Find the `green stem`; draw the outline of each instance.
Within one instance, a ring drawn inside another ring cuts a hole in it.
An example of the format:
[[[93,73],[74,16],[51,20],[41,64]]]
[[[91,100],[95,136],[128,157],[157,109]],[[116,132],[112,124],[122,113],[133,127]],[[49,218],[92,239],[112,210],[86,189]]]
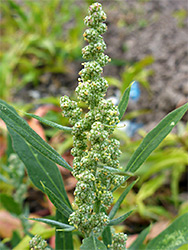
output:
[[[67,232],[59,231],[56,230],[55,237],[56,235],[55,244],[55,250],[72,250],[74,249],[73,245],[72,234],[71,232]],[[57,209],[56,211],[56,220],[60,222],[68,224],[68,222],[67,218],[62,215]],[[55,228],[58,229],[58,227]]]

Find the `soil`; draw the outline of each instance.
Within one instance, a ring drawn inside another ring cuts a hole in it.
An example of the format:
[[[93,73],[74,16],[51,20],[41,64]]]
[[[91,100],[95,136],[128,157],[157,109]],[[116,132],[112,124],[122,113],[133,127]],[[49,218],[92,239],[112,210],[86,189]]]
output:
[[[108,45],[107,53],[113,58],[117,58],[131,62],[136,62],[148,55],[152,55],[155,61],[150,67],[155,73],[149,78],[149,82],[152,92],[152,96],[148,94],[147,89],[141,88],[141,97],[137,104],[130,103],[129,110],[146,109],[151,109],[152,113],[139,117],[139,121],[144,122],[146,130],[149,130],[153,127],[169,112],[188,101],[188,32],[188,15],[181,21],[174,17],[178,13],[188,10],[188,0],[182,0],[178,1],[174,0],[167,1],[165,0],[137,1],[133,0],[123,1],[116,1],[119,5],[118,8],[110,9],[108,16],[109,26],[109,32],[106,33],[106,41]],[[127,26],[117,27],[120,20],[127,24]],[[105,73],[110,75],[113,70],[110,66]],[[115,72],[116,76],[121,75],[121,70],[125,70],[121,68]],[[184,120],[188,120],[188,116],[184,116]],[[122,50],[126,46],[126,51]],[[115,1],[113,1],[115,6]]]
[[[130,103],[128,110],[149,109],[153,111],[148,114],[139,116],[138,121],[143,123],[146,130],[150,130],[169,112],[188,101],[188,32],[188,0],[139,0],[103,0],[103,7],[108,17],[107,23],[108,29],[104,36],[105,41],[107,44],[107,48],[106,52],[111,58],[133,63],[142,59],[148,55],[153,55],[155,62],[149,67],[154,71],[153,75],[149,77],[149,82],[152,94],[151,96],[146,89],[141,86],[141,95],[140,100],[136,103]],[[77,84],[78,73],[81,68],[80,61],[75,61],[70,65],[71,71],[65,75],[56,75],[46,74],[41,77],[41,84],[34,90],[32,84],[18,93],[23,97],[28,103],[28,100],[51,95],[58,95],[71,94]],[[111,65],[106,66],[104,73],[105,76],[112,76],[120,79],[125,66]],[[188,115],[185,115],[184,121],[188,120]]]

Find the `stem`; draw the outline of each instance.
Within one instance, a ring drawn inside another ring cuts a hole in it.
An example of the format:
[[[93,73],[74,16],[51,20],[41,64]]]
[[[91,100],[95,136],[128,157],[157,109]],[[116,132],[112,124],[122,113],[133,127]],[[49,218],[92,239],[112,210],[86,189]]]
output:
[[[72,234],[71,232],[67,232],[59,231],[56,230],[55,237],[56,235],[55,244],[55,250],[72,250],[74,249],[73,245]],[[62,215],[57,209],[56,211],[56,221],[57,221],[68,224],[68,222],[67,218]],[[57,226],[56,229],[59,229]]]

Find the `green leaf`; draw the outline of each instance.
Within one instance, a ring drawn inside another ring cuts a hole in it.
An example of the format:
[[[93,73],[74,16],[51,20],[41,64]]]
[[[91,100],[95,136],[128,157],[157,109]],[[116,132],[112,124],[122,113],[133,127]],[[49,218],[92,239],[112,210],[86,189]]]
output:
[[[12,248],[16,247],[18,245],[22,238],[21,237],[20,233],[17,231],[13,231],[11,239],[11,244]],[[2,250],[1,247],[0,249]]]
[[[129,250],[139,250],[137,249],[141,250],[143,245],[143,243],[150,230],[151,226],[150,226],[146,228],[139,234],[139,236],[137,238],[131,245],[128,249]]]
[[[92,235],[91,237],[86,238],[83,240],[83,244],[81,245],[80,250],[107,250],[106,246],[100,241]]]
[[[188,244],[188,229],[187,225],[188,221],[188,213],[185,214],[177,218],[168,228],[163,231],[156,237],[152,240],[150,241],[146,248],[146,250],[154,249],[157,250],[175,250],[179,248],[181,246],[185,244]]]
[[[27,116],[34,118],[38,120],[42,123],[51,127],[56,128],[60,130],[67,131],[67,132],[71,132],[72,130],[72,128],[70,127],[63,126],[54,122],[52,122],[48,120],[45,119],[33,114],[27,113],[25,112],[24,114]]]
[[[107,246],[110,246],[112,243],[112,237],[111,230],[110,226],[108,226],[103,230],[102,237],[103,241],[107,248],[107,249],[111,249]]]
[[[23,10],[22,12],[21,6],[20,8],[19,4],[17,4],[13,1],[12,0],[8,0],[8,2],[10,6],[16,13],[17,15],[18,13],[18,15],[22,20],[23,18],[23,21],[27,23],[28,19],[27,21],[27,17],[24,12]]]
[[[71,226],[67,224],[59,222],[54,220],[42,218],[29,218],[29,220],[32,220],[42,222],[52,226],[58,227],[57,226],[60,228],[65,229],[62,231],[71,231],[75,230],[75,227],[73,226]]]
[[[161,187],[164,182],[165,182],[166,178],[165,174],[161,174],[161,175],[154,177],[156,178],[151,179],[143,184],[142,185],[140,188],[138,193],[136,199],[138,202],[142,201],[147,198],[152,196],[159,187]]]
[[[61,199],[54,193],[48,188],[44,185],[42,183],[44,190],[44,191],[47,195],[56,208],[67,218],[69,218],[69,217],[72,212],[72,211],[62,199]]]
[[[58,168],[54,163],[45,157],[31,146],[32,145],[27,144],[23,138],[8,126],[8,129],[11,135],[13,142],[13,146],[16,152],[25,165],[26,168],[29,176],[34,185],[40,189],[40,190],[44,191],[41,182],[55,194],[67,207],[71,208],[64,186],[63,182],[62,177]]]
[[[188,244],[186,244],[182,245],[179,249],[178,247],[178,250],[187,250],[188,248]]]
[[[19,116],[13,108],[5,102],[1,100],[0,101],[0,117],[6,124],[8,126],[36,149],[42,154],[54,162],[66,168],[71,171],[72,171],[72,169],[69,165],[52,147],[47,143],[32,129],[30,127],[24,119]]]
[[[98,165],[99,168],[102,168],[107,170],[114,174],[122,176],[134,176],[134,174],[130,172],[122,171],[116,169],[112,167],[106,166],[105,166],[101,164],[102,165]]]
[[[129,99],[129,95],[130,93],[131,87],[134,82],[133,81],[130,85],[125,91],[120,102],[118,106],[119,114],[119,120],[121,120],[127,108]]]
[[[129,215],[134,211],[132,210],[119,217],[115,219],[111,220],[110,221],[108,225],[109,226],[117,225],[126,220],[127,217],[128,219]]]
[[[111,210],[109,214],[109,218],[112,219],[115,215],[124,199],[129,192],[136,183],[138,180],[138,179],[132,183],[126,188],[117,201]]]
[[[20,215],[22,213],[21,209],[20,204],[16,202],[13,198],[13,197],[10,196],[6,194],[0,194],[0,202],[7,211],[16,215]]]
[[[143,163],[148,157],[151,153],[162,141],[171,131],[173,128],[178,122],[182,117],[188,109],[188,103],[184,105],[168,114],[152,131],[148,133],[146,137],[145,137],[140,145],[132,156],[126,167],[125,171],[135,172]]]

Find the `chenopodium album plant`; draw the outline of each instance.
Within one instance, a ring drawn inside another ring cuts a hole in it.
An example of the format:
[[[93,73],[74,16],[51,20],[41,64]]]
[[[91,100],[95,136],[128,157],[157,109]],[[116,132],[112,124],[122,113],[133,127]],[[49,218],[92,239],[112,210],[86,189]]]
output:
[[[83,58],[90,61],[83,63],[84,67],[79,73],[79,83],[76,92],[79,100],[87,103],[89,111],[84,115],[82,111],[78,106],[78,103],[70,100],[66,95],[61,98],[61,106],[63,115],[70,118],[70,122],[73,126],[72,135],[73,135],[74,147],[71,152],[74,157],[73,168],[73,174],[78,181],[75,192],[75,203],[76,211],[70,215],[69,222],[77,228],[87,237],[93,232],[97,236],[101,234],[104,229],[109,223],[109,216],[106,215],[105,210],[110,207],[113,200],[111,186],[120,184],[124,178],[114,174],[102,166],[105,165],[117,169],[119,168],[118,156],[120,156],[119,141],[110,137],[119,121],[119,115],[118,108],[110,101],[103,99],[107,90],[108,84],[106,80],[101,75],[104,66],[110,61],[109,57],[103,53],[106,48],[106,45],[101,35],[106,31],[107,27],[105,23],[103,23],[106,19],[106,15],[98,2],[89,7],[89,16],[85,17],[85,22],[90,28],[86,30],[83,36],[90,44],[83,48]],[[121,235],[121,241],[123,241],[123,245],[126,238]]]
[[[106,15],[99,3],[95,3],[89,7],[89,14],[85,19],[85,24],[90,27],[84,32],[84,38],[90,43],[83,50],[83,56],[88,62],[83,63],[84,67],[80,72],[79,84],[76,90],[79,101],[86,102],[89,111],[85,114],[79,106],[79,102],[71,101],[67,96],[61,97],[61,107],[64,116],[69,117],[72,128],[63,126],[44,119],[32,114],[26,114],[45,124],[59,129],[65,132],[71,132],[74,140],[74,146],[71,152],[74,157],[73,168],[47,143],[35,132],[31,129],[25,120],[18,115],[15,109],[4,101],[0,100],[0,116],[6,124],[12,139],[13,148],[23,162],[32,181],[36,187],[45,192],[56,208],[56,215],[54,220],[45,218],[34,219],[51,225],[56,228],[56,250],[73,250],[72,232],[79,231],[84,238],[80,250],[103,250],[107,249],[116,250],[126,249],[126,235],[122,233],[116,233],[111,227],[122,222],[130,215],[130,211],[115,219],[114,217],[124,199],[136,182],[132,182],[123,192],[108,215],[108,209],[112,204],[114,191],[122,185],[142,164],[152,152],[170,132],[188,109],[188,103],[168,114],[144,139],[130,159],[126,167],[120,168],[118,158],[120,153],[118,140],[112,138],[112,134],[125,112],[127,108],[131,84],[125,91],[117,108],[111,101],[103,99],[109,83],[101,76],[103,68],[111,59],[104,52],[106,46],[101,35],[106,31]],[[188,231],[186,227],[187,213],[179,218],[169,227],[147,245],[145,249],[175,249],[184,244],[188,243]],[[75,192],[74,210],[69,202],[57,164],[64,167],[71,171],[78,181]],[[40,234],[45,239],[52,235],[54,231],[43,232],[35,230],[36,237],[30,241],[31,248],[41,249],[37,242],[42,242],[42,239],[38,240]],[[144,249],[143,243],[149,230],[147,227],[129,249]],[[23,239],[13,250],[25,249],[27,241]],[[45,250],[46,243],[42,244]],[[169,238],[169,234],[174,236]]]

